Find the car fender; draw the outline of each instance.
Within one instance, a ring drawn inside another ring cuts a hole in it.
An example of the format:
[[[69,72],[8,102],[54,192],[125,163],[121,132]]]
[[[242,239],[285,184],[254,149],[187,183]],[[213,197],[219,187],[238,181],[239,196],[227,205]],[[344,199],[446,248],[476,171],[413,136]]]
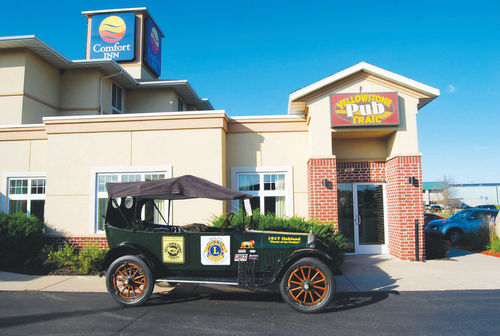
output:
[[[105,272],[113,261],[122,256],[127,255],[134,255],[144,260],[153,272],[156,268],[158,266],[158,262],[152,253],[141,245],[131,242],[122,242],[117,246],[109,250],[106,254],[99,270],[101,276]]]
[[[291,265],[297,261],[304,258],[309,257],[313,257],[318,259],[322,261],[334,272],[335,272],[333,265],[333,259],[325,252],[318,249],[308,248],[303,248],[305,249],[300,249],[293,252],[281,266],[272,281],[274,283],[279,282],[284,274]]]

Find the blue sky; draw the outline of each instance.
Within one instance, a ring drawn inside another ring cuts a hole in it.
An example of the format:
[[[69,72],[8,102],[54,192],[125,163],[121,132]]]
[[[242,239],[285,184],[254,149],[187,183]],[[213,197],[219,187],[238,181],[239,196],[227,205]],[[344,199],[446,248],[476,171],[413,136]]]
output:
[[[420,150],[422,154],[424,181],[441,180],[445,174],[458,183],[481,182],[500,182],[500,107],[500,2],[494,1],[234,1],[124,1],[69,1],[59,6],[56,2],[24,1],[20,3],[13,1],[2,4],[1,36],[34,34],[70,59],[83,59],[85,55],[86,20],[80,11],[146,6],[164,33],[162,79],[188,79],[200,96],[209,98],[216,109],[225,109],[230,116],[286,114],[289,93],[362,61],[366,62],[440,89],[442,95],[421,110],[418,116]]]

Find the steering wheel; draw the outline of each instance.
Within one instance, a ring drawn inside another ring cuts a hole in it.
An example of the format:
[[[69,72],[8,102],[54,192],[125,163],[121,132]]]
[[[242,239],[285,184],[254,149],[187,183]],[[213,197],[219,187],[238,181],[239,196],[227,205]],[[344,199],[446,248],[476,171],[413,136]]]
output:
[[[225,231],[228,226],[230,225],[231,221],[234,216],[234,213],[232,212],[230,212],[227,216],[222,225],[221,226],[221,232]]]

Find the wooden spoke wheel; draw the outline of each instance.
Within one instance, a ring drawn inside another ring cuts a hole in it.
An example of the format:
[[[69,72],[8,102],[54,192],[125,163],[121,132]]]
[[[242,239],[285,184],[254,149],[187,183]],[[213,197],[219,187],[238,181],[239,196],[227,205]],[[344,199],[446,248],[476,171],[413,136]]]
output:
[[[293,264],[287,271],[282,279],[280,286],[281,295],[285,301],[293,308],[301,312],[308,313],[314,313],[319,312],[325,309],[331,301],[335,292],[335,283],[333,275],[328,266],[318,259],[314,258],[304,258]]]
[[[108,291],[115,300],[121,304],[128,306],[136,306],[141,305],[148,300],[154,287],[153,279],[151,271],[144,261],[134,256],[124,256],[114,261],[109,268],[106,275],[106,283]]]

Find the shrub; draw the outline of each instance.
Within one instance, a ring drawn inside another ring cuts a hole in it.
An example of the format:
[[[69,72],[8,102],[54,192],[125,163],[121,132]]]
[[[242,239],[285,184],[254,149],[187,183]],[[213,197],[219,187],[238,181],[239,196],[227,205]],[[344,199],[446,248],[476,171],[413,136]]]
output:
[[[17,213],[8,215],[2,212],[0,215],[0,267],[6,267],[23,265],[35,259],[40,258],[42,249],[44,244],[43,239],[43,232],[44,226],[41,220],[34,216],[28,216],[24,213]]]
[[[322,224],[314,220],[306,220],[300,217],[283,218],[270,214],[261,214],[257,209],[253,214],[254,229],[258,230],[267,231],[300,232],[308,232],[312,229],[315,236],[328,244],[329,248],[328,254],[333,258],[333,265],[338,268],[344,262],[344,252],[347,248],[347,243],[345,237],[341,234],[333,230],[333,223]],[[231,222],[230,227],[237,228],[242,225],[242,211],[236,213]],[[221,226],[226,216],[225,215],[212,218],[212,224],[217,227]],[[250,217],[245,216],[245,226],[250,224]]]
[[[57,268],[67,268],[76,273],[85,275],[88,274],[93,274],[97,273],[99,267],[104,258],[106,251],[93,244],[86,246],[79,253],[75,246],[65,242],[64,246],[59,246],[57,250],[50,251],[46,260],[45,264],[49,266],[53,266]]]
[[[439,237],[426,233],[425,238],[425,246],[426,258],[427,260],[444,258],[449,250],[450,245],[449,241]]]

